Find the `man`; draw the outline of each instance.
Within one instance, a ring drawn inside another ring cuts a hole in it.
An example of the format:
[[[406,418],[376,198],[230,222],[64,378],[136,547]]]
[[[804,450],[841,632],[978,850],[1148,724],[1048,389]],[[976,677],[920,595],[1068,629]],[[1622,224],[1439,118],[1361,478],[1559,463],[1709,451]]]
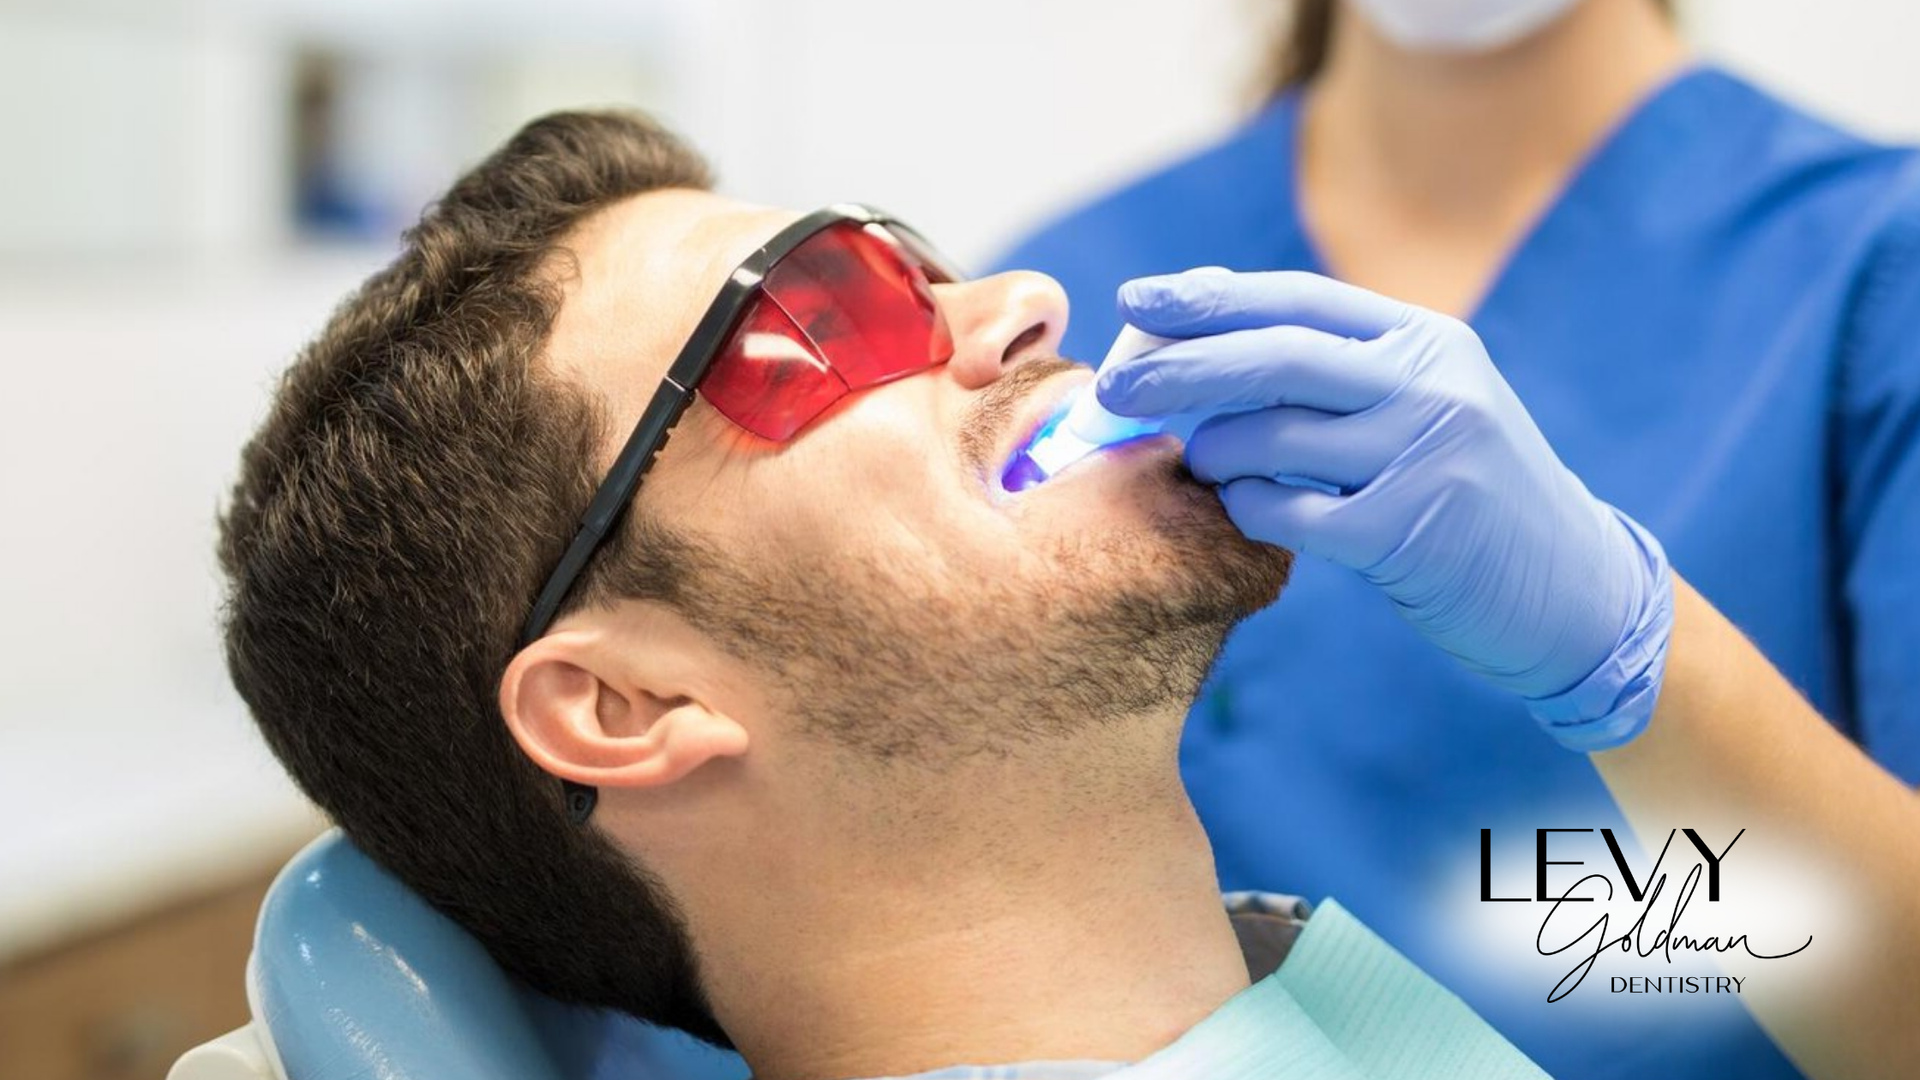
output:
[[[1243,1030],[1251,977],[1176,765],[1180,722],[1228,628],[1280,594],[1290,555],[1244,539],[1163,438],[1103,453],[1041,488],[1011,496],[996,481],[1010,453],[1089,373],[1052,355],[1068,315],[1060,289],[1032,273],[958,282],[906,228],[864,211],[799,217],[713,196],[698,157],[635,115],[563,114],[533,123],[429,210],[398,260],[350,299],[294,367],[245,459],[224,526],[230,668],[270,743],[304,789],[370,854],[477,936],[503,965],[550,995],[613,1007],[737,1047],[765,1078],[896,1076],[967,1063],[1078,1061],[1089,1076],[1132,1062],[1179,1072],[1205,1059],[1223,1075],[1275,1075],[1290,1055],[1303,1076],[1333,1060],[1274,1014]]]

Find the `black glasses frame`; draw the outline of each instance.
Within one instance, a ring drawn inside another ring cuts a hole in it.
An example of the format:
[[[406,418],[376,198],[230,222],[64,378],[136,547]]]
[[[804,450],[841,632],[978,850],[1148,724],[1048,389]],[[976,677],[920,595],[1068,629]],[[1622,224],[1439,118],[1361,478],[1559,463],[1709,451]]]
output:
[[[643,478],[670,437],[671,430],[686,411],[724,343],[735,330],[772,269],[803,242],[823,230],[841,223],[882,226],[946,282],[965,280],[956,265],[942,255],[915,230],[886,213],[861,204],[838,204],[813,212],[786,227],[747,257],[730,275],[675,358],[583,514],[573,538],[540,591],[522,628],[520,642],[523,648],[546,632],[572,587],[631,502]],[[568,816],[583,825],[597,804],[597,789],[562,779]]]

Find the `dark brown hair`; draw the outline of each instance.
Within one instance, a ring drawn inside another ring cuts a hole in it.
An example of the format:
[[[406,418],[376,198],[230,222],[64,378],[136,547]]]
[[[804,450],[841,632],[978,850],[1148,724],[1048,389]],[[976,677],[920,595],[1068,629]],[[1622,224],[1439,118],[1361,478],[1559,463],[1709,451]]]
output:
[[[1292,0],[1290,17],[1282,20],[1282,29],[1275,37],[1262,65],[1259,84],[1263,89],[1261,100],[1268,100],[1293,87],[1310,81],[1324,68],[1330,48],[1338,0]],[[1673,0],[1652,0],[1669,18],[1673,13]]]
[[[224,633],[230,673],[271,747],[301,787],[370,856],[477,937],[503,967],[536,989],[565,1001],[610,1007],[726,1045],[700,990],[694,956],[670,896],[596,830],[570,824],[556,783],[519,751],[498,713],[497,688],[528,607],[596,486],[596,450],[607,432],[594,396],[548,372],[541,355],[560,303],[555,270],[567,232],[589,215],[629,195],[669,187],[710,187],[709,169],[696,153],[642,114],[560,113],[533,122],[453,186],[407,235],[403,252],[348,299],[283,378],[265,423],[247,447],[221,526],[220,557],[229,580]],[[637,513],[577,587],[575,605],[640,591],[671,601],[680,588]]]

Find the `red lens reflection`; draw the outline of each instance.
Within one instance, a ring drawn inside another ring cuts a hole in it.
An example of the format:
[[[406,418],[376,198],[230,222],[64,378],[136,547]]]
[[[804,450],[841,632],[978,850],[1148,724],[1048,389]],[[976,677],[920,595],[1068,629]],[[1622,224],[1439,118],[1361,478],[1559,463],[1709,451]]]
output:
[[[881,226],[847,222],[830,226],[802,242],[772,269],[747,313],[720,352],[701,385],[701,393],[732,422],[763,438],[785,441],[846,394],[916,373],[948,361],[953,351],[951,335],[935,303],[926,267]]]

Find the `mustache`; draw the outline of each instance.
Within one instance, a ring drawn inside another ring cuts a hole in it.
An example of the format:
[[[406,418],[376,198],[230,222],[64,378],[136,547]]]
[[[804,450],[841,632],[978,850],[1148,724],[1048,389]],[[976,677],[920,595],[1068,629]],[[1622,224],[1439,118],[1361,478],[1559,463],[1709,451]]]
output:
[[[1041,384],[1064,372],[1087,367],[1082,363],[1055,356],[1042,356],[1025,360],[984,389],[967,410],[963,418],[958,439],[958,450],[965,464],[984,475],[997,463],[989,460],[1000,436],[1014,420],[1021,402]]]

